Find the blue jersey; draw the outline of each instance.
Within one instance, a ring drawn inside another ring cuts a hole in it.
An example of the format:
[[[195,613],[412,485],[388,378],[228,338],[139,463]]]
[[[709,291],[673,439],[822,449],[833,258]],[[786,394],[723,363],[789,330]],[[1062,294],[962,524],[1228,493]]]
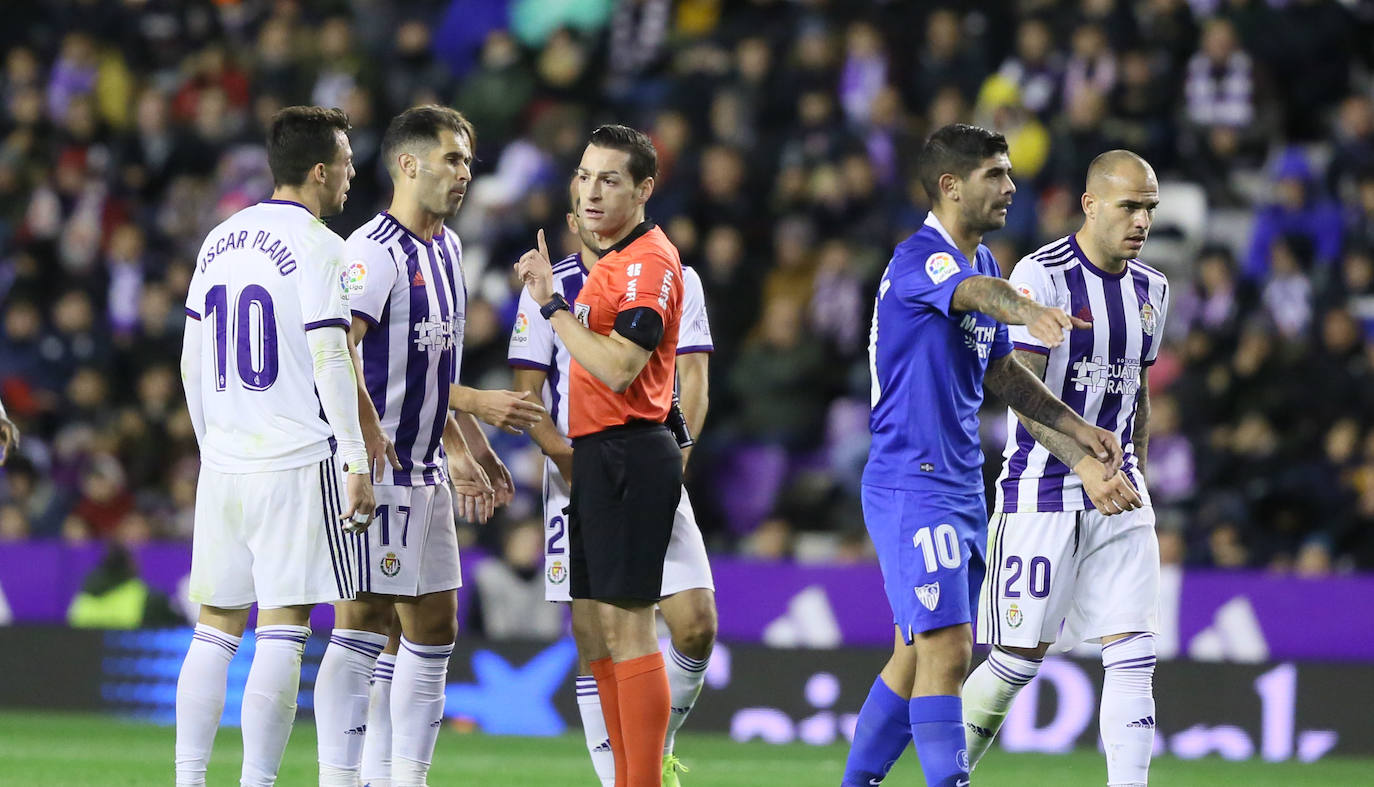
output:
[[[989,361],[1012,352],[1006,327],[983,313],[951,311],[952,296],[959,283],[974,275],[1002,276],[990,250],[980,244],[971,265],[932,213],[920,230],[898,245],[880,284],[870,333],[871,417],[872,442],[862,483],[892,489],[981,495],[983,488],[977,414],[983,400],[983,379]]]

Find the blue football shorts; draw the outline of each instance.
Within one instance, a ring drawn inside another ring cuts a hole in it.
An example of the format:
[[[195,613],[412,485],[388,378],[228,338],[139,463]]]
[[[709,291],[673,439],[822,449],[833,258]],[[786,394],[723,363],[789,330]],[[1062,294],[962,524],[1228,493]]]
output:
[[[909,645],[917,633],[971,622],[985,573],[986,505],[982,494],[967,495],[891,489],[864,484],[862,488],[862,503],[867,529],[875,545],[894,622]]]

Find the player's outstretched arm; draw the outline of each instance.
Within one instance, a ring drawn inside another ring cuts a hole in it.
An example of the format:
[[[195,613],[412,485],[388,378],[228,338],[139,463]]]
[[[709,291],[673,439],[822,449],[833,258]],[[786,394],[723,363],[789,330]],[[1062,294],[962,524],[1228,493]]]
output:
[[[182,350],[180,360],[180,368],[188,409],[198,443],[203,442],[205,431],[205,420],[201,386],[202,338],[200,321],[188,316],[185,321]]]
[[[1108,431],[1092,425],[1053,395],[1040,379],[1022,364],[1012,353],[990,361],[985,378],[985,387],[997,395],[1021,416],[1068,436],[1083,449],[1086,455],[1093,457],[1105,465],[1108,473],[1114,475],[1121,465],[1122,449],[1115,435]]]
[[[540,421],[528,429],[528,434],[545,455],[555,463],[566,484],[571,484],[572,470],[572,448],[567,438],[559,432],[551,417],[546,413]],[[517,367],[513,369],[514,378],[513,387],[531,399],[539,399],[548,374],[540,369]]]
[[[1084,447],[1069,435],[1052,429],[1017,412],[1018,419],[1036,441],[1042,445],[1079,476],[1090,499],[1099,512],[1110,515],[1139,507],[1142,503],[1138,493],[1121,470],[1109,475],[1103,463],[1087,453]],[[1036,379],[1043,380],[1048,359],[1045,355],[1016,349],[1014,356]]]
[[[1091,328],[1090,323],[1064,313],[1061,309],[1043,306],[1022,295],[1008,281],[992,276],[981,275],[969,277],[956,286],[951,301],[951,310],[959,312],[979,311],[1002,323],[1014,325],[1026,325],[1031,334],[1049,347],[1056,347],[1064,341],[1064,330]]]
[[[513,434],[520,434],[544,417],[544,406],[526,399],[522,392],[506,390],[482,390],[455,384],[450,387],[449,407],[473,415],[482,421]]]

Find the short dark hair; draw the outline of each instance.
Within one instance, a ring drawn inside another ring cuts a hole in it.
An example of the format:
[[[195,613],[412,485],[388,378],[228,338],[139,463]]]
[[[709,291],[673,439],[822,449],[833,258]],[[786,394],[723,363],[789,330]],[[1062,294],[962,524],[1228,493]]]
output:
[[[267,139],[268,160],[275,186],[298,186],[304,183],[310,170],[318,163],[330,164],[340,150],[334,131],[348,131],[351,127],[347,114],[341,109],[316,106],[290,106],[280,110],[273,116]]]
[[[623,151],[629,155],[629,173],[636,185],[649,177],[656,177],[658,173],[657,156],[656,149],[646,134],[635,129],[622,125],[602,125],[593,131],[589,139],[589,144],[599,147]]]
[[[384,134],[381,145],[381,155],[389,171],[394,168],[396,156],[401,149],[414,145],[432,146],[437,143],[441,131],[450,131],[466,137],[469,147],[475,149],[476,143],[474,126],[462,113],[449,107],[432,104],[410,107],[392,119]]]
[[[961,179],[965,178],[987,158],[997,154],[1008,152],[1008,143],[1002,134],[974,125],[955,123],[940,128],[929,137],[920,155],[918,172],[920,180],[932,204],[937,203],[941,198],[939,180],[945,174],[952,174]]]

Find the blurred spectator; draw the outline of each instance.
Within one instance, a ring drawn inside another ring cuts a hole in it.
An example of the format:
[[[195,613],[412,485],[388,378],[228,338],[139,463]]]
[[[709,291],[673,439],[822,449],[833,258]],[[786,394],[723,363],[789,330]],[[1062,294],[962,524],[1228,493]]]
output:
[[[1063,77],[1063,57],[1053,49],[1052,33],[1048,24],[1040,18],[1031,18],[1021,22],[1017,29],[1015,53],[1001,64],[997,75],[1013,84],[1017,89],[1024,107],[1042,119],[1046,119],[1057,105],[1056,100],[1059,96]]]
[[[479,563],[475,571],[471,627],[474,632],[493,640],[530,639],[548,641],[558,638],[564,629],[564,607],[545,601],[545,578],[543,529],[541,520],[524,520],[507,528],[500,556],[488,558]],[[551,575],[553,581],[567,581],[567,563],[563,561],[561,578]]]
[[[1342,223],[1339,207],[1321,193],[1306,156],[1299,149],[1288,149],[1282,153],[1273,169],[1273,187],[1274,201],[1258,210],[1250,243],[1250,247],[1243,274],[1252,281],[1261,280],[1269,273],[1275,240],[1285,234],[1305,238],[1311,248],[1315,264],[1325,266],[1335,261],[1342,246]]]

